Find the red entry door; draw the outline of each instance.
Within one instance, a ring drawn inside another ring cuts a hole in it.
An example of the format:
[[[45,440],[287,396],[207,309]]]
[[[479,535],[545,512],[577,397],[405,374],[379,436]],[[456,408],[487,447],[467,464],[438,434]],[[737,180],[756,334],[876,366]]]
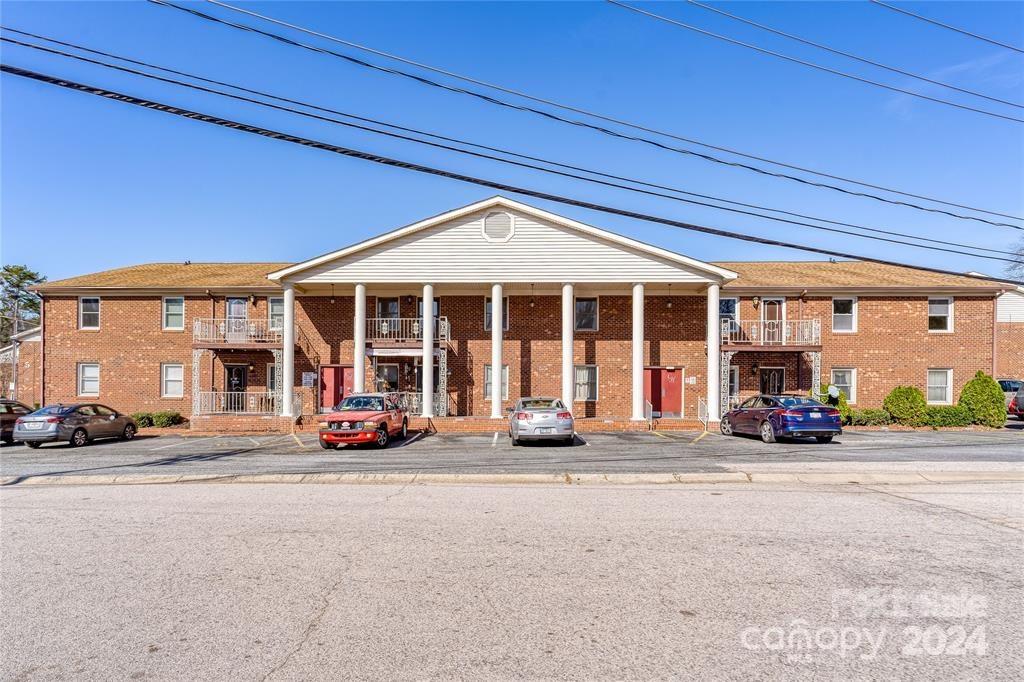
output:
[[[352,392],[354,383],[354,371],[352,366],[323,366],[320,370],[320,403],[322,411],[330,411],[339,403]]]
[[[681,417],[682,413],[682,369],[676,368],[644,368],[644,390],[645,400],[651,403],[654,418]]]

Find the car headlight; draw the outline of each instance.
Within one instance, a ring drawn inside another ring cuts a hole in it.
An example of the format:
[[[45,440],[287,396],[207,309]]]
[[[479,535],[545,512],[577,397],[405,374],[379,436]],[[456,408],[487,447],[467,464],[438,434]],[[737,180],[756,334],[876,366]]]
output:
[[[374,421],[367,421],[362,423],[362,428],[366,430],[375,430],[377,425]]]

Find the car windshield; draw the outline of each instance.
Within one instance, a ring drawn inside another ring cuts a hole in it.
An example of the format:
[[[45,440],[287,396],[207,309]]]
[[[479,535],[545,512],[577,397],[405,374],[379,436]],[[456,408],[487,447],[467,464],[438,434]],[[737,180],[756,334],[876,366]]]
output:
[[[383,398],[374,396],[349,396],[336,406],[336,411],[383,411]]]
[[[823,403],[813,399],[802,397],[797,397],[783,396],[777,398],[778,402],[785,407],[823,406]]]
[[[999,382],[1003,391],[1006,392],[1015,392],[1019,390],[1024,383],[1020,381],[1014,380],[1000,380]]]
[[[35,411],[33,414],[41,416],[58,415],[70,412],[74,408],[63,405],[50,405],[52,406],[47,406]]]
[[[522,399],[522,407],[526,409],[560,409],[562,405],[561,401],[556,399],[538,398]]]

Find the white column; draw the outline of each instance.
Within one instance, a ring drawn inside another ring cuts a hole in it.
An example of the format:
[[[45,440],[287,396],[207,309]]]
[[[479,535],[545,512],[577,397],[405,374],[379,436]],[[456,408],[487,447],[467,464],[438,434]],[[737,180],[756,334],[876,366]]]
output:
[[[503,355],[502,351],[503,333],[503,284],[492,284],[491,296],[492,340],[491,367],[491,418],[503,418],[502,399],[502,375]]]
[[[422,393],[422,417],[433,418],[433,372],[434,328],[433,305],[433,284],[424,284],[422,296],[422,343],[423,355],[421,367]]]
[[[574,301],[574,286],[570,283],[563,283],[562,288],[562,397],[564,403],[569,410],[573,409],[575,389],[573,354],[574,313],[575,306]]]
[[[355,284],[355,308],[353,333],[354,343],[353,354],[354,392],[361,392],[365,391],[366,325],[366,284]]]
[[[294,356],[295,352],[295,293],[293,283],[283,283],[283,296],[284,309],[283,332],[283,357],[281,382],[281,415],[286,416],[298,416],[293,414],[293,395],[295,380]]]
[[[720,363],[721,357],[720,346],[721,326],[719,308],[719,297],[720,289],[718,284],[711,284],[707,291],[707,408],[709,421],[720,421],[721,399],[720,392],[721,384]]]
[[[631,419],[635,421],[645,420],[643,385],[644,349],[644,283],[634,283],[632,289],[632,382],[631,386],[632,396],[632,412]]]

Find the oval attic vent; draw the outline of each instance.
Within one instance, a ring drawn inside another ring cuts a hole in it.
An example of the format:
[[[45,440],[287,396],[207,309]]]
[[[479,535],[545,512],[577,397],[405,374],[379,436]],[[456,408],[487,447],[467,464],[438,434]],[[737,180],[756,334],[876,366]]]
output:
[[[512,237],[513,231],[513,220],[510,214],[502,212],[493,212],[486,215],[483,222],[483,233],[485,238],[489,241],[495,241],[502,242],[507,241]]]

